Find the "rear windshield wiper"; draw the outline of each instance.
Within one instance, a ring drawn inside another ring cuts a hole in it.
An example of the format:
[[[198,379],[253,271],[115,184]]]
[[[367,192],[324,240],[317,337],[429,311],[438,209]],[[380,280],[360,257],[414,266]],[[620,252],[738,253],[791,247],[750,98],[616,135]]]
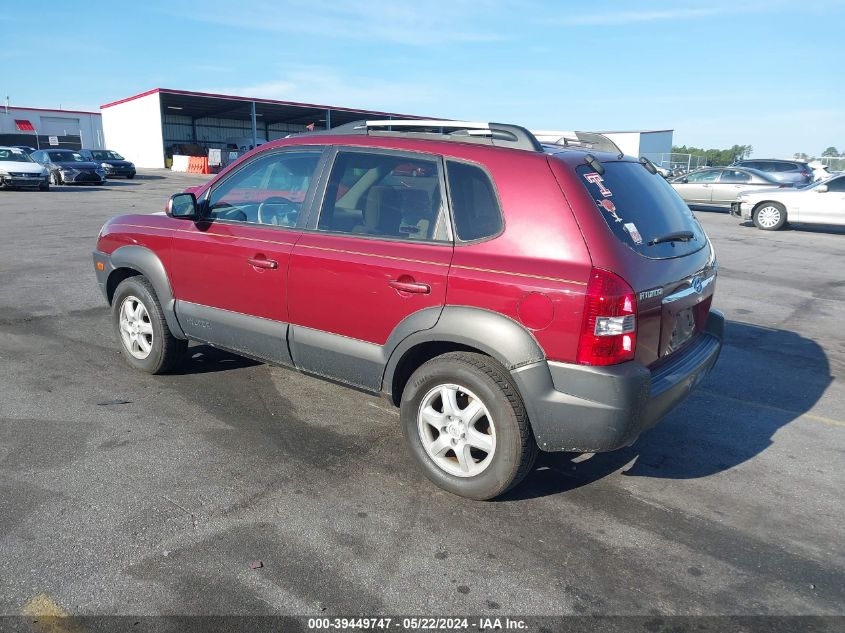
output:
[[[678,231],[676,232],[668,233],[664,235],[657,237],[649,241],[648,244],[650,246],[662,243],[679,241],[682,242],[687,242],[695,239],[695,234],[691,231]]]

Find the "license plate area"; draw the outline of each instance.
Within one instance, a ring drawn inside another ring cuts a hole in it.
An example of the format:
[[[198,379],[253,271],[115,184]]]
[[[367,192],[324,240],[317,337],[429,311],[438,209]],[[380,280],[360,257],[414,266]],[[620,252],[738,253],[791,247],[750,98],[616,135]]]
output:
[[[692,337],[696,330],[696,325],[694,311],[692,307],[677,311],[674,316],[669,337],[664,350],[664,355],[670,354],[682,347]]]

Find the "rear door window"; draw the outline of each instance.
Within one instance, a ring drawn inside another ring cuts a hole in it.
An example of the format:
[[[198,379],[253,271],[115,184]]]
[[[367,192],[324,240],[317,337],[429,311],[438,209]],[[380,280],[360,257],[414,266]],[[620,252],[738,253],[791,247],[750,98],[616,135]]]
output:
[[[737,170],[727,169],[722,172],[720,179],[720,183],[745,183],[751,180],[750,174]]]
[[[340,150],[332,169],[319,217],[318,230],[413,241],[447,241],[448,237],[442,211],[441,172],[439,159],[424,155],[415,156],[378,152]]]
[[[588,165],[580,165],[576,171],[596,204],[596,208],[619,241],[640,254],[653,259],[677,257],[691,254],[703,248],[706,242],[705,233],[690,209],[668,182],[657,174],[652,174],[639,163],[620,161],[616,162],[602,162],[606,172],[600,175]],[[692,233],[690,241],[679,241],[652,243],[655,239],[682,232]]]
[[[462,241],[473,241],[488,238],[499,234],[503,227],[503,220],[498,200],[492,182],[484,170],[474,165],[453,161],[447,161],[447,180],[455,228],[458,239]]]

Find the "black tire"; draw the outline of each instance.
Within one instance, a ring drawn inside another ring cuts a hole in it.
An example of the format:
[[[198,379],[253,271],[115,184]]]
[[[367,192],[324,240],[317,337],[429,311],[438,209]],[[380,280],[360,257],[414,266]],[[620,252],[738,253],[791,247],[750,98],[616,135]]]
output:
[[[40,191],[48,191],[50,190],[50,186],[49,182],[45,182],[41,184],[38,187]]]
[[[149,281],[144,276],[133,276],[124,280],[117,286],[112,301],[112,319],[116,337],[123,357],[132,368],[152,374],[161,374],[175,369],[183,360],[188,345],[188,341],[178,339],[171,334],[159,302]],[[150,351],[145,358],[137,358],[125,343],[121,331],[121,322],[120,315],[124,302],[133,298],[140,302],[148,314],[148,322],[152,327],[152,342]]]
[[[133,179],[135,178],[135,174],[131,174],[126,176],[128,180],[129,179]]]
[[[787,215],[786,208],[782,204],[775,202],[762,202],[753,210],[752,219],[754,224],[758,229],[772,231],[782,229],[787,222]],[[777,219],[773,223],[774,217],[776,213]],[[760,216],[762,211],[763,216],[762,221]]]
[[[533,436],[522,399],[505,368],[492,358],[481,354],[465,352],[452,352],[437,357],[420,366],[411,376],[403,391],[400,406],[401,425],[411,453],[426,476],[441,488],[460,496],[480,500],[495,498],[518,484],[530,471],[539,450]],[[495,446],[488,464],[479,474],[472,476],[457,476],[448,472],[436,463],[426,450],[418,423],[418,413],[427,395],[441,385],[456,385],[471,391],[487,409],[495,425]]]

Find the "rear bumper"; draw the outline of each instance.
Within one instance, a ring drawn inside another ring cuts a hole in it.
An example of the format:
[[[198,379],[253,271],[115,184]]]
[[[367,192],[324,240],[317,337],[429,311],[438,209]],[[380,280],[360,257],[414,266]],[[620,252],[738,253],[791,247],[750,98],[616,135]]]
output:
[[[539,448],[546,451],[600,452],[613,450],[632,444],[642,432],[657,424],[669,411],[682,402],[714,366],[721,350],[725,318],[717,311],[711,311],[704,331],[683,351],[653,372],[636,361],[608,367],[593,367],[545,361],[517,369],[511,373],[522,395]]]

